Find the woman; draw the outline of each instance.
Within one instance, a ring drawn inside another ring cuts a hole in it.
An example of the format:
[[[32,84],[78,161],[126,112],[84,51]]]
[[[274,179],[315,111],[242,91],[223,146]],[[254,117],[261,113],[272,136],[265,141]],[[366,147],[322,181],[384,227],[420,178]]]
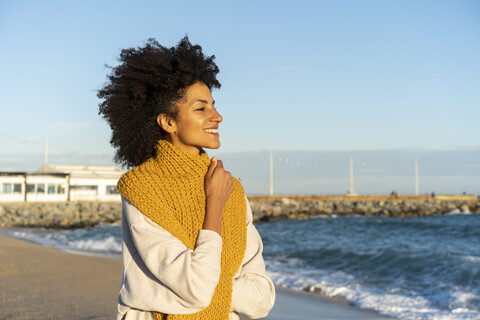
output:
[[[210,90],[221,86],[215,75],[220,71],[214,62],[214,56],[204,56],[200,46],[191,44],[186,36],[176,47],[166,48],[151,38],[144,47],[124,49],[120,56],[120,65],[114,68],[108,82],[97,94],[104,101],[100,105],[100,112],[113,129],[111,143],[116,149],[115,161],[131,168],[119,181],[118,188],[122,196],[123,275],[118,301],[118,319],[238,319],[238,312],[253,318],[265,317],[273,306],[275,295],[273,284],[266,274],[262,253],[262,241],[252,222],[252,213],[241,184],[224,169],[222,162],[214,157],[210,160],[202,148],[220,148],[218,128],[223,119],[216,109]]]

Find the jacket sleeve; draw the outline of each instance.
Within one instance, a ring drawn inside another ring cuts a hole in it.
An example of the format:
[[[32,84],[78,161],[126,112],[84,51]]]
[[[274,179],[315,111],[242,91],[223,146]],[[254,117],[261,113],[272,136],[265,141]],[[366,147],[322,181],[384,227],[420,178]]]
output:
[[[148,311],[153,311],[172,314],[184,314],[198,312],[209,305],[220,276],[220,266],[222,239],[216,232],[208,230],[201,230],[198,236],[196,246],[194,250],[189,249],[179,240],[170,233],[159,226],[141,212],[126,199],[122,197],[123,204],[122,208],[123,214],[122,230],[124,270],[119,299],[119,314],[126,313],[130,308]]]
[[[233,285],[232,308],[235,312],[243,313],[253,319],[265,317],[273,307],[275,299],[275,288],[272,282],[266,274],[265,265],[262,255],[263,247],[262,241],[258,232],[253,224],[253,218],[250,205],[247,198],[247,243],[245,255],[240,269],[234,279]]]

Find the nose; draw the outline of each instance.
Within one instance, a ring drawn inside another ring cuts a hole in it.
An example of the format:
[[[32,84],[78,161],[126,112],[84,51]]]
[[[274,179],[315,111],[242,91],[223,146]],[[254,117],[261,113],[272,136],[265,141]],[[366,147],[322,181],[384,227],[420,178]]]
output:
[[[223,121],[223,117],[220,114],[216,109],[213,109],[213,110],[210,120],[213,122],[221,123]]]

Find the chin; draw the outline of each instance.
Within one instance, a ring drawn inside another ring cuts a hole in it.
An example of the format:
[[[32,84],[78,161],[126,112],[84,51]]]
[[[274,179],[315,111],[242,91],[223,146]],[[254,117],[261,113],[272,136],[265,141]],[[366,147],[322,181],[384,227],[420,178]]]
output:
[[[221,145],[220,142],[216,144],[207,145],[209,146],[204,146],[204,148],[211,149],[219,149]]]

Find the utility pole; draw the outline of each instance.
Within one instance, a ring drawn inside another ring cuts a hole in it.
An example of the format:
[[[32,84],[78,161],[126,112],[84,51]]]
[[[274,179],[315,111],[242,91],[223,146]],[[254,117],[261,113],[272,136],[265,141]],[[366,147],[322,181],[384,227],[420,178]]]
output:
[[[273,182],[273,153],[274,152],[270,151],[270,196],[272,196],[274,195]]]
[[[418,160],[416,157],[415,162],[415,193],[418,197],[419,193],[419,184],[418,167]]]
[[[350,155],[350,183],[349,194],[352,195],[354,194],[354,188],[353,165],[353,157],[354,156]]]

